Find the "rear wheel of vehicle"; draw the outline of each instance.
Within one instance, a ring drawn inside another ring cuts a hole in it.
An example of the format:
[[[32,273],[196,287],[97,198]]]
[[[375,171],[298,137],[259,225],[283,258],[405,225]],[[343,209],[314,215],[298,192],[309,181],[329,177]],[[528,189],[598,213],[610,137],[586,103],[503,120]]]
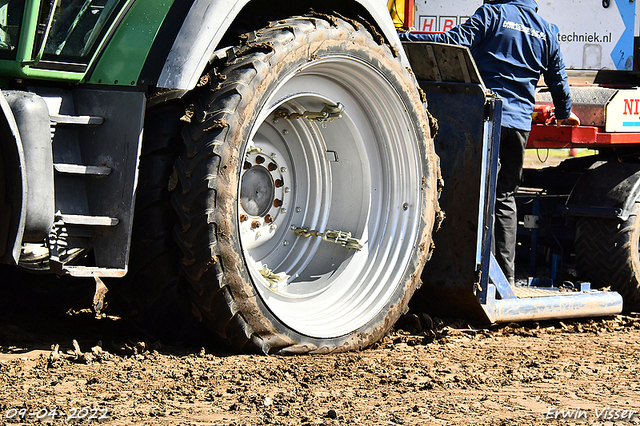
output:
[[[418,95],[415,81],[386,45],[378,45],[365,29],[337,19],[299,18],[286,19],[250,34],[201,80],[190,125],[183,132],[186,147],[176,163],[177,184],[173,200],[180,219],[175,236],[184,253],[183,270],[191,284],[190,295],[205,324],[237,347],[251,351],[287,353],[326,352],[359,349],[374,343],[392,326],[405,309],[419,281],[420,273],[429,251],[437,203],[436,189],[437,163],[428,128],[425,107]]]
[[[636,202],[632,213],[626,221],[611,219],[589,218],[578,219],[575,242],[577,267],[580,276],[584,276],[593,283],[603,287],[609,286],[621,294],[626,305],[640,305],[640,214],[640,202]]]

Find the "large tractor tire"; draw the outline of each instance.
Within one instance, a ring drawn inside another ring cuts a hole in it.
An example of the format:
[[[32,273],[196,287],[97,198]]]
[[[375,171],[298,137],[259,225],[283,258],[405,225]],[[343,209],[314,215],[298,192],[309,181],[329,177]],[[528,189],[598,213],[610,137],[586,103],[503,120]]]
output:
[[[108,280],[108,286],[111,290],[110,299],[115,308],[115,312],[123,314],[134,325],[152,337],[175,342],[184,342],[194,337],[197,332],[191,330],[190,303],[181,288],[181,271],[177,261],[180,257],[180,250],[173,237],[173,231],[177,218],[171,202],[171,193],[168,189],[169,179],[173,172],[173,167],[183,145],[180,134],[184,123],[179,120],[186,107],[179,101],[171,101],[152,107],[146,111],[144,136],[140,161],[130,256],[129,271],[124,278]]]
[[[426,108],[419,96],[415,80],[385,43],[378,44],[363,26],[336,18],[298,17],[279,21],[242,37],[242,42],[204,76],[194,94],[191,122],[183,131],[185,147],[176,164],[176,184],[173,201],[180,220],[175,233],[183,252],[182,269],[190,284],[189,295],[204,324],[240,350],[267,353],[320,353],[361,349],[379,340],[402,314],[419,282],[421,269],[429,254],[437,202],[437,160],[429,132]]]
[[[580,218],[577,223],[575,244],[577,269],[580,276],[584,276],[593,283],[603,287],[609,286],[621,294],[626,306],[640,306],[640,235],[640,202],[636,202],[633,212],[626,221],[612,219],[590,218]]]

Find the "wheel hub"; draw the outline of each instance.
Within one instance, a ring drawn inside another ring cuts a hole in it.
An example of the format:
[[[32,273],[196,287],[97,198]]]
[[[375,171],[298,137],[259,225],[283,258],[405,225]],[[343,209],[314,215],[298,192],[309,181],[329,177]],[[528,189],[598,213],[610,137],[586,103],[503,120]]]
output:
[[[249,169],[243,174],[241,188],[241,204],[244,211],[254,217],[264,217],[267,211],[269,211],[274,200],[274,182],[268,170],[260,165],[252,166],[248,163]]]
[[[285,187],[285,181],[286,167],[278,165],[276,159],[279,155],[275,152],[265,155],[260,148],[253,147],[249,149],[245,157],[241,178],[240,197],[240,226],[243,237],[243,243],[249,247],[256,247],[263,244],[274,236],[279,224],[278,219],[287,212],[284,206],[285,192],[289,192],[289,187]]]

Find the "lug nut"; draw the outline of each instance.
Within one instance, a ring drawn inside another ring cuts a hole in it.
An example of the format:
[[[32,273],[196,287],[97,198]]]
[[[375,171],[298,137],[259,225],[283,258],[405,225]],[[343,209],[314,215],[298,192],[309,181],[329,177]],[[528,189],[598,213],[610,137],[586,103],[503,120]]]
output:
[[[273,217],[271,215],[267,214],[264,218],[265,223],[269,223],[273,222]]]
[[[246,170],[250,169],[252,166],[252,165],[249,161],[245,161],[243,167]]]
[[[280,187],[284,186],[284,183],[282,179],[276,179],[274,183],[274,184],[276,188],[280,188]]]
[[[269,167],[267,167],[269,171],[275,171],[277,169],[277,165],[273,162],[272,162],[267,166]]]
[[[254,220],[251,225],[252,228],[255,229],[259,228],[260,226],[260,222],[258,220]]]
[[[261,156],[256,156],[256,162],[257,164],[261,164],[265,162],[265,158]]]
[[[275,199],[273,202],[274,207],[279,208],[277,207],[281,207],[283,203],[282,200],[278,199]]]
[[[244,222],[248,220],[248,216],[244,213],[240,215],[240,222]]]

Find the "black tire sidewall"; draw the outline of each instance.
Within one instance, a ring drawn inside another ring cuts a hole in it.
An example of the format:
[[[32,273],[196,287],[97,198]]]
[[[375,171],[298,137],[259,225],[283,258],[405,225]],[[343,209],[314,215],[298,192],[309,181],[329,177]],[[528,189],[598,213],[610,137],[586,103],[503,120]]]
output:
[[[640,202],[636,201],[631,213],[626,222],[614,219],[588,218],[582,218],[577,222],[576,243],[576,249],[579,273],[592,282],[593,286],[602,287],[609,286],[622,295],[626,305],[640,305]],[[593,229],[597,229],[597,235],[591,235]]]

